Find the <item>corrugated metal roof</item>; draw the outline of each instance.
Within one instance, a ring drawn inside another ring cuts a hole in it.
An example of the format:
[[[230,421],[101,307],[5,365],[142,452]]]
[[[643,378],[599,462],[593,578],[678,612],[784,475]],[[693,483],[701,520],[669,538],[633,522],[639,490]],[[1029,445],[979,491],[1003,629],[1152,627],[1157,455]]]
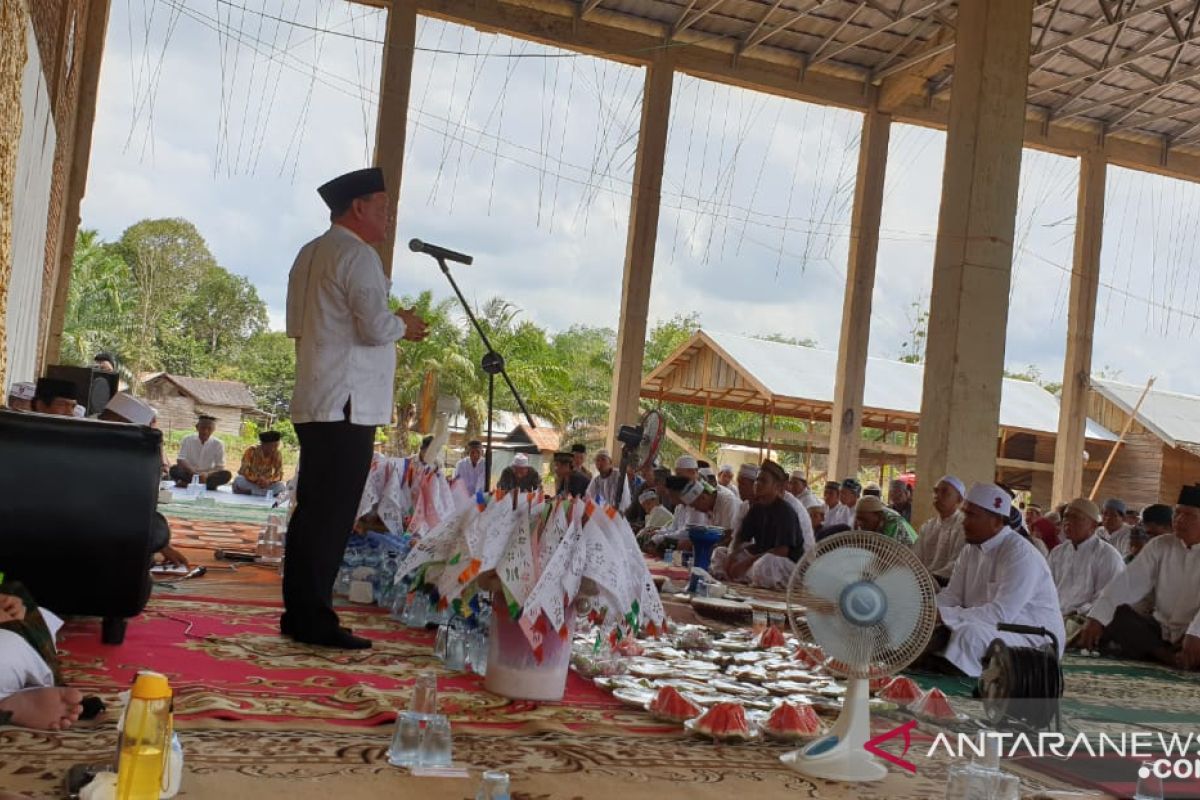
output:
[[[1200,397],[1173,392],[1151,389],[1137,414],[1137,420],[1173,447],[1189,444],[1194,445],[1200,444]],[[1126,412],[1131,413],[1145,387],[1092,377],[1092,385],[1094,389]]]
[[[734,361],[773,394],[823,403],[833,403],[837,355],[835,351],[778,343],[705,329],[705,334]],[[864,408],[914,415],[920,414],[923,385],[923,366],[873,357],[868,359],[864,397]],[[1059,402],[1055,396],[1034,383],[1006,378],[1003,382],[999,426],[1053,434],[1058,430]],[[1103,427],[1089,420],[1086,429],[1087,438],[1103,441],[1115,441],[1116,437]]]

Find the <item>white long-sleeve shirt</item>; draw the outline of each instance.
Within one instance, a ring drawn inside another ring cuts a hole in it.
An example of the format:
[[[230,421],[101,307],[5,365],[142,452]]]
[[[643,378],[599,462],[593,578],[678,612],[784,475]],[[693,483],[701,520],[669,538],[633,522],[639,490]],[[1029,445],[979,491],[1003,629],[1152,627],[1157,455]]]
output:
[[[954,633],[961,628],[973,626],[983,629],[987,634],[981,641],[984,648],[997,623],[1011,623],[1042,627],[1055,634],[1060,654],[1065,643],[1065,632],[1056,589],[1047,563],[1031,543],[1009,528],[1005,529],[981,545],[967,545],[962,549],[948,584],[937,596],[936,601],[942,620]],[[984,652],[947,653],[947,657],[970,675],[978,675],[977,665]]]
[[[854,507],[844,505],[840,503],[827,511],[825,519],[825,526],[830,527],[834,525],[844,524],[849,526],[852,530],[856,527],[855,512]]]
[[[388,308],[390,287],[377,252],[349,229],[334,224],[326,233],[302,247],[289,274],[286,334],[296,340],[296,380],[291,412],[293,423],[341,421],[347,401],[351,403],[350,422],[360,425],[385,425],[391,422],[396,354],[394,343],[405,336],[405,323]]]
[[[956,562],[965,542],[962,526],[963,514],[960,510],[956,510],[947,517],[935,516],[926,521],[920,529],[914,548],[915,553],[931,574],[947,579],[951,576]]]
[[[1126,569],[1124,560],[1113,546],[1096,535],[1091,535],[1081,544],[1077,546],[1068,540],[1061,543],[1050,553],[1049,564],[1059,596],[1060,610],[1065,615],[1075,613],[1087,614],[1096,599],[1109,583]]]
[[[602,499],[611,505],[615,501],[617,488],[622,477],[620,470],[611,467],[608,476],[603,476],[598,473],[592,477],[585,495],[593,500]],[[623,512],[628,508],[631,502],[631,493],[627,481],[623,487],[619,510]]]
[[[457,463],[454,476],[456,480],[461,480],[468,493],[473,495],[484,488],[484,478],[486,466],[486,459],[481,456],[476,464],[472,464],[470,457],[464,457]]]
[[[799,498],[788,491],[784,491],[783,498],[796,513],[800,524],[804,549],[806,553],[815,548],[815,534],[812,525],[812,521],[807,509]]]
[[[1123,524],[1116,532],[1109,532],[1103,528],[1098,531],[1103,533],[1103,538],[1116,550],[1123,559],[1129,555],[1129,541],[1132,528],[1127,524]]]
[[[1110,623],[1118,606],[1135,604],[1152,595],[1153,616],[1161,625],[1164,638],[1173,643],[1180,641],[1184,635],[1200,636],[1200,545],[1188,547],[1175,534],[1165,534],[1151,538],[1135,559],[1127,565],[1123,573],[1110,582],[1092,606],[1089,616],[1105,625]]]
[[[211,436],[202,444],[198,435],[192,434],[182,440],[178,456],[178,460],[194,472],[201,473],[207,473],[216,470],[224,469],[225,452],[223,442],[215,436]]]

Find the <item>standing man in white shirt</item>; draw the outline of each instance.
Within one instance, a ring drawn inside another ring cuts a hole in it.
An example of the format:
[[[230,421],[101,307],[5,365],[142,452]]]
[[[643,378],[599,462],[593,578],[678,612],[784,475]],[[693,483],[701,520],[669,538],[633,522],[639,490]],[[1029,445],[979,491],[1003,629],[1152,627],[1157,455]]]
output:
[[[355,518],[372,459],[376,426],[391,423],[397,340],[419,341],[426,336],[426,323],[410,310],[389,311],[389,282],[374,244],[383,241],[394,202],[388,197],[381,170],[374,168],[347,173],[321,186],[317,191],[330,210],[331,228],[301,249],[289,275],[287,306],[287,335],[296,340],[297,372],[291,415],[301,447],[296,508],[288,529],[283,591],[285,611],[280,621],[281,632],[300,642],[349,649],[368,649],[372,643],[341,627],[332,605],[332,588]]]
[[[1063,620],[1059,610],[1058,597],[1047,562],[1027,539],[1008,527],[1012,498],[996,484],[976,484],[968,491],[963,508],[963,527],[966,544],[954,568],[949,584],[937,595],[938,625],[926,651],[929,655],[939,656],[960,672],[970,677],[978,677],[982,670],[981,660],[991,642],[996,639],[1018,646],[1042,646],[1048,641],[1045,637],[999,631],[996,626],[1001,623],[1012,623],[1044,628],[1055,635],[1060,658],[1065,641]]]
[[[966,488],[960,479],[952,475],[947,475],[939,479],[933,490],[935,516],[925,522],[920,529],[914,551],[940,586],[947,585],[961,550],[965,543],[962,524],[963,514],[960,508]]]
[[[468,454],[457,463],[454,478],[461,481],[471,496],[484,489],[486,462],[483,456],[483,447],[481,442],[477,440],[472,440],[467,443]]]
[[[1115,577],[1125,570],[1125,561],[1110,543],[1104,541],[1096,532],[1101,522],[1101,512],[1092,501],[1079,497],[1068,505],[1064,514],[1064,532],[1066,540],[1058,545],[1049,555],[1049,563],[1059,595],[1060,608],[1065,618],[1076,617],[1075,625],[1076,629],[1101,593]]]
[[[187,436],[182,440],[176,464],[169,469],[169,477],[181,488],[188,486],[194,476],[198,476],[208,491],[212,491],[232,480],[232,473],[224,467],[225,454],[223,442],[214,435],[216,421],[214,417],[201,414],[196,424],[196,434]]]
[[[1139,660],[1152,660],[1187,670],[1200,669],[1200,561],[1200,485],[1183,487],[1173,517],[1173,534],[1152,537],[1125,570],[1107,586],[1092,606],[1087,623],[1079,637],[1079,646],[1088,650],[1102,649],[1116,651],[1121,657]],[[1134,608],[1148,597],[1152,602],[1152,615],[1146,615]]]

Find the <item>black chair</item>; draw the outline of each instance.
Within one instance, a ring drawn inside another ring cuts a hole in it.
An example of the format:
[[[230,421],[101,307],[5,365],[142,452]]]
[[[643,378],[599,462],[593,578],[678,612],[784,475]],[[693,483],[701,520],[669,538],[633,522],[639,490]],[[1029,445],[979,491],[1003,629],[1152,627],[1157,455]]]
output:
[[[147,427],[0,410],[0,569],[8,579],[22,581],[39,604],[59,614],[103,617],[102,640],[110,645],[123,642],[127,619],[142,612],[150,596],[151,529],[155,512],[161,464],[161,432]]]

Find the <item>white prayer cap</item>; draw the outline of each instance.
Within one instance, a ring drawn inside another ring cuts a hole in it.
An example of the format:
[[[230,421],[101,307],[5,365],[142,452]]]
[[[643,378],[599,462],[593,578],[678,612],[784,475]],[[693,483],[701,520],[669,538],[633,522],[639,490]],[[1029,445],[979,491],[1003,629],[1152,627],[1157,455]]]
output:
[[[31,401],[35,398],[36,388],[35,383],[29,382],[16,382],[11,385],[9,389],[9,397],[14,399]]]
[[[715,477],[715,475],[711,468],[712,467],[700,467],[698,470],[698,476],[706,478]]]
[[[938,483],[945,483],[955,489],[961,497],[965,497],[966,493],[966,489],[964,484],[960,479],[953,475],[945,475],[939,479]]]
[[[811,493],[807,492],[801,495],[799,499],[803,506],[807,509],[822,507],[826,510],[824,502]]]
[[[745,478],[749,480],[756,480],[759,474],[760,470],[758,465],[751,463],[743,463],[739,468],[738,474],[740,478]]]
[[[116,393],[106,405],[105,410],[118,415],[128,422],[137,425],[150,425],[155,418],[156,414],[150,406],[126,393]]]
[[[675,464],[675,470],[685,469],[698,470],[699,466],[697,461],[692,455],[684,454],[677,458]]]
[[[691,481],[680,493],[680,501],[685,505],[691,505],[697,498],[703,494],[705,485],[703,481]]]
[[[803,470],[798,469],[794,470],[790,473],[790,479],[803,481],[807,482],[806,476]]]
[[[973,504],[990,513],[995,514],[1005,519],[1010,515],[1012,499],[1003,489],[993,483],[975,483],[965,496],[966,502]]]
[[[732,466],[733,465],[725,464],[720,466],[718,474],[734,474],[734,470]]]
[[[86,407],[76,404],[73,410],[73,416],[76,418],[82,418],[86,416]]]
[[[600,449],[595,453],[595,458],[600,458],[602,457],[611,460],[611,455],[607,449]]]
[[[528,467],[529,462],[527,455],[523,453],[517,453],[512,460],[512,466],[517,467]]]
[[[646,502],[652,500],[657,500],[658,498],[657,491],[650,489],[641,493],[638,498],[639,502]]]

